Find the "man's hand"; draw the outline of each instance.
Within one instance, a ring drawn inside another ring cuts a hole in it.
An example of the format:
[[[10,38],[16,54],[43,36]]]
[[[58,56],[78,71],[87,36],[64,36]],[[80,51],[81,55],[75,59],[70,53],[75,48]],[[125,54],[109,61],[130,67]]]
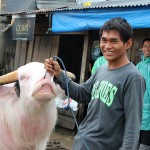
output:
[[[45,59],[44,67],[47,71],[49,73],[55,76],[56,77],[58,77],[60,75],[61,71],[62,71],[58,62],[53,60],[53,58],[49,58],[51,59]]]

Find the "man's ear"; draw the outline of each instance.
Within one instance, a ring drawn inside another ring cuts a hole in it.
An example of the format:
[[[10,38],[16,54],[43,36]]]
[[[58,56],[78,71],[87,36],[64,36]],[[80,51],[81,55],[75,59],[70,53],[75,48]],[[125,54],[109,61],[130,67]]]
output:
[[[126,49],[127,49],[131,48],[133,41],[131,38],[126,42]]]

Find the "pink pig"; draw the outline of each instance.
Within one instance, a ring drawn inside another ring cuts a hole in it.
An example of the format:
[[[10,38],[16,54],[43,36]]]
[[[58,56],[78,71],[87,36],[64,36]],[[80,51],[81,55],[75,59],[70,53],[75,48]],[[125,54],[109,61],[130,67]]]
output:
[[[45,71],[44,64],[36,62],[32,62],[21,67],[17,71],[17,77],[18,81],[13,83],[0,86],[0,150],[45,150],[46,148],[47,142],[52,131],[56,123],[57,117],[57,109],[55,103],[55,99],[60,98],[59,94],[60,95],[58,91],[58,87],[56,85],[53,81],[53,77],[46,73],[46,77],[44,78]]]

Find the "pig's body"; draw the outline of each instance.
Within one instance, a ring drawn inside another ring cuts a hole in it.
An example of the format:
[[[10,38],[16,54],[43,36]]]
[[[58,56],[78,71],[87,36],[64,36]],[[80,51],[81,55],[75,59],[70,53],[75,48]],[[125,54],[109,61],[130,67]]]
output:
[[[5,86],[0,86],[0,150],[45,150],[47,142],[52,131],[55,125],[57,118],[57,112],[55,104],[55,98],[57,98],[57,91],[56,86],[53,82],[51,77],[47,75],[44,80],[45,69],[42,63],[33,62],[35,63],[30,63],[18,69],[19,75],[18,73],[18,78],[20,87],[19,98],[16,93],[17,87],[12,84]]]

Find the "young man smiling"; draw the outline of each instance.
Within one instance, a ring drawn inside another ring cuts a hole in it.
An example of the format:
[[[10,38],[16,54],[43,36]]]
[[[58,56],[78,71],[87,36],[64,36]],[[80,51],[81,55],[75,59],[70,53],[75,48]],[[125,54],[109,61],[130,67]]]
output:
[[[73,150],[136,150],[138,145],[139,135],[142,117],[142,109],[143,97],[145,90],[145,82],[139,71],[136,68],[129,60],[127,56],[126,52],[132,45],[133,35],[133,31],[129,23],[125,19],[121,18],[114,18],[109,20],[101,27],[100,32],[100,47],[104,56],[108,62],[108,64],[103,65],[84,83],[80,85],[67,78],[69,85],[70,96],[75,100],[80,103],[89,103],[88,111],[86,116],[80,125],[78,132],[75,137],[73,146]],[[65,75],[61,69],[57,61],[55,61],[51,58],[45,60],[45,69],[56,77],[59,84],[66,90]]]
[[[143,40],[142,47],[142,51],[144,55],[144,59],[140,62],[137,65],[138,70],[142,73],[142,75],[146,81],[146,90],[144,96],[143,110],[142,123],[140,134],[140,146],[139,150],[150,150],[150,38],[146,38]]]

